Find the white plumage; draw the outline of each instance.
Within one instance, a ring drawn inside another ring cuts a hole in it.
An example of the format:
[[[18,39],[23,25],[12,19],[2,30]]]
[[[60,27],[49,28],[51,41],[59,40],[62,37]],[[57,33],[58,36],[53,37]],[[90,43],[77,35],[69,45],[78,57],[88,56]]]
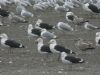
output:
[[[66,53],[65,52],[61,52],[61,61],[66,64],[70,64],[74,63],[75,64],[80,63],[84,63],[84,60],[81,58],[76,57],[72,56],[70,56]]]
[[[25,18],[29,17],[33,17],[34,16],[33,13],[30,12],[26,10],[22,9],[21,14],[21,16]]]
[[[100,46],[100,32],[96,32],[95,43],[96,41],[96,46]]]
[[[85,22],[84,27],[85,29],[90,30],[100,29],[99,27],[93,25],[88,22]]]

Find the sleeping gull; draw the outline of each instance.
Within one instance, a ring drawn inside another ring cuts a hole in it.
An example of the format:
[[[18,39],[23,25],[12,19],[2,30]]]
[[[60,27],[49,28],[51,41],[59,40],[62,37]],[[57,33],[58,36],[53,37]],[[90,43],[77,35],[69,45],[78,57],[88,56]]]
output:
[[[65,6],[59,6],[59,4],[55,4],[55,9],[54,7],[55,11],[60,12],[65,12],[69,11],[69,9],[64,7]]]
[[[54,39],[58,37],[53,33],[50,32],[45,29],[41,29],[41,36],[42,38],[53,39]]]
[[[64,30],[69,31],[73,31],[73,28],[67,23],[62,22],[58,22],[57,27],[59,30]]]
[[[95,47],[92,42],[88,41],[85,41],[81,38],[79,38],[75,44],[76,47],[81,50],[85,51],[91,49],[95,49]]]
[[[17,15],[15,15],[12,11],[11,14],[9,16],[9,20],[16,23],[22,22],[23,23],[29,22],[27,21],[23,18]]]
[[[22,9],[26,10],[24,6],[20,5],[17,5],[16,10],[17,14],[19,14],[20,15],[22,10],[24,10]]]
[[[8,17],[10,13],[9,11],[4,9],[0,8],[0,16],[4,17]]]
[[[84,63],[85,61],[81,58],[68,55],[66,52],[61,52],[61,61],[65,64],[70,64],[74,63],[75,64],[80,63]]]
[[[90,30],[100,29],[100,27],[95,26],[91,24],[87,21],[86,23],[85,21],[84,27],[85,29]]]

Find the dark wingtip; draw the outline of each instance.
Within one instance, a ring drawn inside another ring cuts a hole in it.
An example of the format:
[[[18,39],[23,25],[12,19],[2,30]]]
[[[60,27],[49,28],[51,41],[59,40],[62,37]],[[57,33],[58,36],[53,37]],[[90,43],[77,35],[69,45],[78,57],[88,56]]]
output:
[[[77,54],[74,52],[72,52],[72,54]]]
[[[20,47],[23,48],[25,48],[25,46]]]
[[[81,59],[82,60],[78,63],[85,63],[85,60]]]

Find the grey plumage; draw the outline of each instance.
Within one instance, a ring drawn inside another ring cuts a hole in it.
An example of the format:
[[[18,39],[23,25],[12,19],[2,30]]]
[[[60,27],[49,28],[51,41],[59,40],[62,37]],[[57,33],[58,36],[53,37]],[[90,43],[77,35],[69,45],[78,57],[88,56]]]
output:
[[[95,26],[91,24],[88,23],[90,22],[85,22],[84,27],[85,29],[90,30],[100,29],[100,27]]]
[[[54,34],[50,32],[45,29],[42,29],[41,32],[41,37],[50,39],[55,38],[56,38],[58,37]]]
[[[68,23],[58,22],[57,27],[60,31],[61,30],[73,31],[73,29]]]

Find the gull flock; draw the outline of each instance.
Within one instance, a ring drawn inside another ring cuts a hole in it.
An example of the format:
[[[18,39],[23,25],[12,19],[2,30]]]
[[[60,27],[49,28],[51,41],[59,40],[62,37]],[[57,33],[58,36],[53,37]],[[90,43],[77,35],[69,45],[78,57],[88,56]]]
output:
[[[8,18],[9,22],[12,23],[30,23],[28,24],[27,33],[28,35],[30,40],[31,40],[30,37],[36,37],[36,40],[33,41],[36,42],[38,52],[41,54],[55,54],[55,53],[59,54],[59,58],[62,62],[63,63],[85,63],[85,60],[79,57],[76,57],[77,53],[72,50],[61,45],[57,43],[56,39],[59,38],[59,39],[62,37],[58,37],[55,32],[52,32],[52,30],[56,30],[68,32],[74,32],[79,30],[76,27],[82,26],[84,29],[85,30],[90,30],[91,32],[94,30],[100,29],[100,27],[97,27],[97,26],[90,23],[89,20],[76,15],[72,10],[76,8],[81,8],[81,10],[83,10],[88,13],[89,17],[91,14],[98,15],[99,17],[100,13],[100,0],[0,0],[0,18],[1,16],[0,26],[5,26],[4,19],[7,18]],[[46,22],[39,18],[45,11],[45,10],[49,10],[52,9],[57,13],[59,13],[59,15],[62,13],[66,13],[65,16],[66,23],[64,22],[60,22],[60,21],[55,25],[50,24]],[[80,38],[76,40],[75,47],[79,48],[78,49],[86,51],[86,50],[91,49],[95,49],[96,47],[96,46],[100,46],[100,32],[96,32],[95,38],[95,47],[93,43],[88,41],[84,41],[84,39]],[[1,44],[3,47],[12,48],[26,48],[26,46],[24,46],[24,44],[18,42],[12,39],[10,39],[6,33],[1,33],[0,36],[1,40]],[[12,11],[4,9],[3,7],[10,7],[10,5],[14,5],[15,7],[16,13]],[[35,24],[34,26],[30,21],[30,19],[31,19],[35,17],[37,17],[37,21],[36,19]],[[36,12],[35,14],[31,11],[28,10],[27,7],[32,7],[34,12]],[[48,44],[44,44],[43,42],[44,40],[48,40]],[[70,24],[74,25],[75,27],[74,29]]]

